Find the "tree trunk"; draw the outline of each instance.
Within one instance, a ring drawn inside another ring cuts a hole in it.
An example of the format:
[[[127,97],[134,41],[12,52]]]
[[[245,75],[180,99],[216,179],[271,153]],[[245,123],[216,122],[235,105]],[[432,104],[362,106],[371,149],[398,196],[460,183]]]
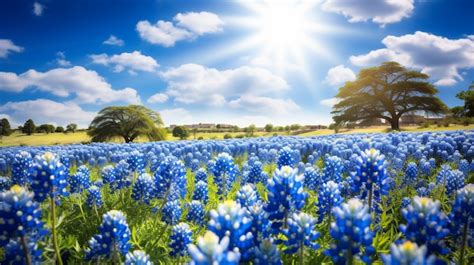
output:
[[[399,117],[394,117],[391,122],[391,128],[392,130],[396,130],[398,131],[400,130],[399,121]]]

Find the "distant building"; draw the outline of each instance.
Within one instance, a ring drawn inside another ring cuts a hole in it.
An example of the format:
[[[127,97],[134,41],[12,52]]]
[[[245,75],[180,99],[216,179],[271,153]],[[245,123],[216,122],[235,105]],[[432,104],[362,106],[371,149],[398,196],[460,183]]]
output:
[[[407,115],[403,115],[400,120],[400,124],[409,125],[418,125],[423,123],[427,120],[424,116],[415,114],[405,114]]]
[[[218,124],[217,123],[216,128],[221,129],[231,129],[235,126],[234,125],[228,124]]]
[[[312,130],[317,130],[324,129],[328,126],[320,125],[305,125],[304,124],[303,129]]]

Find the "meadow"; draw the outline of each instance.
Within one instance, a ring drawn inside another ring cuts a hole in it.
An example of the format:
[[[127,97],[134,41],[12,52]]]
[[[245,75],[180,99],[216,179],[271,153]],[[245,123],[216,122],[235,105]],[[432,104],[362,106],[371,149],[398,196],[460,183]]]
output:
[[[311,136],[283,136],[220,140],[182,141],[167,141],[129,144],[107,143],[5,147],[0,149],[0,250],[1,263],[26,264],[78,264],[83,262],[114,264],[369,264],[472,264],[474,257],[474,132],[470,130],[382,133],[383,128],[371,128],[371,131]],[[52,144],[61,140],[53,134],[46,136]],[[78,141],[84,133],[69,134]]]

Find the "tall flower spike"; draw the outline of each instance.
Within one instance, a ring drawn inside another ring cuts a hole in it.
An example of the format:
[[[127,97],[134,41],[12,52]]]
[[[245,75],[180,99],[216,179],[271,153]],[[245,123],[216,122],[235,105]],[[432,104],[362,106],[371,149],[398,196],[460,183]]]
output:
[[[281,265],[282,263],[281,257],[277,247],[273,242],[271,239],[264,239],[258,246],[255,250],[255,255],[254,264],[259,265]]]
[[[319,245],[314,242],[319,236],[319,232],[315,231],[316,220],[311,216],[305,213],[299,212],[301,213],[294,213],[288,220],[288,229],[285,229],[283,232],[287,239],[284,243],[287,246],[286,253],[293,254],[300,250],[300,259],[303,260],[303,250],[304,246],[308,246],[314,249],[318,249]]]
[[[151,199],[154,197],[154,180],[152,176],[147,173],[143,173],[138,176],[138,177],[132,188],[132,198],[136,201],[142,202],[146,204],[149,204]]]
[[[240,188],[240,189],[237,193],[237,201],[242,207],[246,207],[249,208],[253,205],[259,201],[259,199],[255,186],[251,184],[247,184]]]
[[[208,229],[217,235],[221,239],[227,236],[229,239],[229,251],[237,247],[242,255],[243,260],[247,261],[250,257],[252,253],[253,243],[253,236],[250,231],[250,227],[252,223],[248,215],[247,210],[234,201],[226,201],[218,205],[217,210],[210,210],[210,220],[208,224]]]
[[[410,241],[406,241],[398,245],[393,243],[390,249],[390,254],[386,254],[382,255],[382,259],[384,264],[389,265],[429,265],[444,264],[438,262],[437,258],[433,255],[427,257],[427,251],[426,246],[418,246],[417,244]]]
[[[322,183],[326,183],[327,181],[332,180],[337,183],[343,182],[342,181],[342,175],[344,168],[343,162],[342,162],[341,158],[340,158],[336,156],[327,156],[324,162],[323,175]]]
[[[204,224],[205,223],[205,219],[206,213],[203,205],[200,201],[194,200],[189,203],[189,207],[188,213],[186,219],[190,222],[197,224],[200,226]]]
[[[162,221],[163,221],[168,224],[173,225],[179,222],[182,212],[182,211],[179,200],[168,200],[164,205],[162,209]]]
[[[338,207],[334,208],[333,212],[335,220],[331,224],[330,234],[334,241],[330,248],[324,252],[327,256],[331,257],[335,264],[353,264],[355,258],[357,257],[366,263],[370,263],[370,257],[375,251],[372,244],[374,233],[370,230],[371,218],[370,214],[368,212],[368,206],[363,204],[360,200],[354,198]],[[364,248],[365,252],[361,249]]]
[[[40,156],[36,156],[32,169],[31,177],[32,181],[31,186],[34,192],[35,198],[38,202],[42,202],[48,197],[64,196],[67,195],[67,189],[66,191],[67,184],[65,168],[60,162],[58,157],[52,153],[47,152]]]
[[[439,201],[434,201],[428,198],[415,196],[412,201],[412,204],[402,210],[402,215],[405,220],[406,224],[400,226],[400,229],[407,239],[420,245],[427,245],[428,254],[433,254],[437,253],[442,254],[446,254],[448,251],[444,244],[443,240],[447,235],[449,231],[447,228],[448,219],[441,210]]]
[[[99,234],[94,235],[89,242],[89,249],[86,250],[86,258],[89,260],[101,257],[105,257],[108,259],[112,258],[117,262],[120,254],[124,255],[127,254],[131,246],[129,242],[131,234],[127,223],[125,217],[121,211],[112,210],[103,215],[102,223],[99,228]]]
[[[465,184],[465,175],[459,170],[453,170],[447,175],[446,182],[446,194],[451,195],[457,191],[457,190],[462,188]]]
[[[283,166],[282,168],[275,171],[273,177],[269,179],[267,184],[268,192],[268,203],[265,210],[269,213],[269,218],[272,222],[272,228],[276,234],[280,232],[281,227],[286,225],[286,220],[292,212],[300,210],[304,207],[307,194],[303,189],[303,183],[304,179],[303,175],[297,175],[297,170],[287,166]]]
[[[252,221],[252,224],[250,230],[253,236],[254,240],[254,246],[258,246],[264,239],[270,238],[271,230],[271,224],[268,218],[268,213],[264,209],[264,207],[261,201],[259,201],[252,206],[248,208],[248,212]]]
[[[408,185],[412,185],[416,183],[418,174],[418,168],[415,162],[410,162],[407,166],[405,170],[405,173],[404,184]]]
[[[319,192],[317,205],[318,213],[318,223],[321,223],[325,217],[331,218],[332,209],[341,205],[343,201],[340,190],[340,185],[332,181],[328,181],[328,182],[323,184],[320,189]]]
[[[294,166],[295,162],[293,158],[292,152],[291,148],[287,146],[280,150],[278,153],[277,167],[280,169],[284,166],[290,166],[290,167]]]
[[[196,185],[195,184],[195,189],[193,195],[193,200],[196,200],[201,201],[205,204],[207,204],[208,198],[208,186],[207,182],[202,181],[198,181]]]
[[[95,207],[99,208],[103,206],[103,202],[102,197],[101,190],[98,186],[94,185],[92,185],[88,190],[88,194],[86,202],[89,207]]]
[[[218,188],[218,194],[225,197],[232,187],[236,178],[238,171],[237,167],[234,162],[233,158],[227,153],[220,153],[216,158],[214,164],[212,168],[213,175],[215,176],[215,182]]]
[[[449,216],[450,222],[450,229],[454,239],[458,239],[457,241],[461,243],[460,252],[460,256],[458,264],[463,264],[465,256],[465,250],[468,243],[472,249],[474,246],[474,184],[468,184],[462,189],[458,190],[452,207],[452,210]]]
[[[188,247],[189,245],[192,241],[192,233],[190,229],[188,224],[184,223],[180,223],[174,226],[173,226],[170,237],[170,241],[169,246],[171,249],[170,255],[173,257],[179,257],[186,256],[188,253]]]
[[[238,248],[235,248],[229,251],[229,238],[226,236],[221,239],[215,234],[211,231],[207,231],[203,237],[198,238],[197,242],[197,246],[193,244],[190,244],[188,250],[192,260],[190,264],[193,265],[208,265],[212,264],[233,265],[238,265],[240,260],[240,254]]]
[[[130,253],[127,253],[125,263],[125,265],[153,265],[153,262],[151,262],[149,257],[144,251],[138,250],[136,250]]]
[[[33,159],[30,153],[25,151],[21,151],[20,153],[16,154],[13,160],[12,167],[12,180],[13,184],[17,184],[23,186],[29,182],[29,171],[32,166],[33,162]]]

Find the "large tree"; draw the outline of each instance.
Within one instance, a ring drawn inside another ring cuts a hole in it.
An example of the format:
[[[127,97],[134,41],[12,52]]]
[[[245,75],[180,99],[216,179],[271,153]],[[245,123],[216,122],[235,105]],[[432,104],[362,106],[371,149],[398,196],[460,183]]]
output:
[[[178,137],[182,140],[185,139],[189,137],[189,132],[187,128],[183,126],[177,126],[172,129],[172,134],[174,137]]]
[[[160,114],[143,106],[135,105],[130,105],[128,106],[113,106],[107,107],[101,110],[91,123],[88,133],[92,138],[92,142],[101,142],[110,140],[118,137],[122,137],[126,143],[132,142],[139,136],[144,136],[151,140],[156,141],[165,139],[165,132],[163,128],[163,123]]]
[[[34,123],[32,119],[28,119],[25,123],[23,127],[22,128],[22,132],[28,135],[35,133],[36,129],[36,125]]]
[[[344,86],[340,88],[336,97],[339,101],[333,108],[334,120],[337,124],[341,124],[349,122],[357,122],[366,123],[378,119],[383,119],[390,123],[393,130],[399,130],[399,120],[402,115],[409,113],[424,112],[428,114],[439,114],[447,112],[447,106],[436,96],[438,90],[426,80],[430,77],[422,72],[407,69],[396,62],[386,62],[379,66],[363,69],[360,71],[355,81],[346,82]]]
[[[0,135],[3,136],[7,136],[11,134],[11,127],[8,119],[4,118],[0,120]]]
[[[460,99],[464,101],[464,106],[460,107],[455,107],[451,110],[453,111],[455,116],[474,117],[474,80],[469,87],[469,90],[460,92],[456,96]]]

